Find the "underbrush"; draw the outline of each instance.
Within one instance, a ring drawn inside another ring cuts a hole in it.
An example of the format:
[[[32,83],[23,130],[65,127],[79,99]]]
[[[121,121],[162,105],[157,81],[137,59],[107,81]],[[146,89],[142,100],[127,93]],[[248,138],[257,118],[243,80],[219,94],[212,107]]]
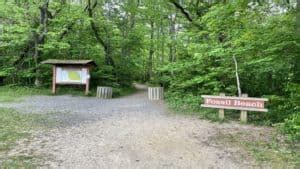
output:
[[[285,121],[284,122],[280,124],[280,131],[286,135],[288,140],[289,141],[296,144],[299,144],[300,138],[300,112],[295,114],[294,114],[289,117],[290,118],[285,119]]]
[[[137,91],[136,88],[132,87],[124,87],[122,88],[113,88],[113,97],[119,97],[126,96],[132,94]]]

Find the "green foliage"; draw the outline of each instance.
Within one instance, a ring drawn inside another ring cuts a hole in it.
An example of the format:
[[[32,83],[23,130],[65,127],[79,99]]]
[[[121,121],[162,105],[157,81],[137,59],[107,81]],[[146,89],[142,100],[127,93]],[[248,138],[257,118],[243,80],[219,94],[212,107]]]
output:
[[[199,106],[201,100],[198,95],[194,95],[193,93],[187,93],[183,94],[179,92],[167,92],[166,95],[166,100],[170,108],[174,110],[175,112],[179,112],[180,114],[191,115],[195,116],[202,119],[208,119],[212,121],[219,121],[218,116],[218,115],[215,110],[209,109],[201,109]]]
[[[50,1],[46,11],[51,14],[44,24],[41,7],[46,5],[44,1],[29,0],[25,1],[6,0],[0,2],[0,81],[4,80],[4,84],[16,84],[20,86],[31,86],[39,79],[48,88],[51,84],[51,67],[39,63],[47,59],[92,59],[99,65],[92,70],[91,86],[110,86],[116,89],[116,94],[119,95],[123,89],[130,88],[133,81],[143,81],[155,86],[160,85],[165,87],[168,91],[167,98],[172,107],[181,108],[185,110],[201,112],[201,116],[214,119],[216,114],[212,111],[200,109],[200,95],[205,94],[217,95],[221,92],[231,95],[237,95],[235,71],[233,56],[237,58],[242,91],[252,97],[268,97],[270,100],[268,104],[269,113],[250,113],[249,118],[251,122],[270,125],[282,122],[287,118],[299,113],[299,62],[299,40],[295,35],[295,18],[297,12],[290,2],[280,3],[276,1],[272,4],[262,2],[256,5],[247,1],[222,2],[178,1],[160,1],[155,3],[151,0],[135,1],[96,1],[91,0],[91,7],[84,1],[73,3],[66,1]],[[178,2],[177,6],[171,2]],[[179,11],[178,5],[183,7]]]
[[[232,56],[236,56],[238,63],[238,68],[241,84],[242,92],[254,97],[268,97],[270,100],[268,104],[269,113],[249,113],[249,118],[251,122],[263,124],[272,124],[281,122],[291,115],[299,113],[299,83],[296,76],[297,72],[296,66],[299,55],[298,45],[295,34],[295,23],[294,21],[296,12],[292,9],[285,13],[279,14],[273,14],[269,11],[271,7],[267,5],[258,6],[254,9],[251,9],[246,5],[235,3],[229,4],[220,4],[207,8],[207,12],[197,21],[202,27],[202,29],[193,29],[183,32],[182,37],[189,37],[185,47],[180,48],[181,52],[176,61],[161,66],[157,71],[163,75],[160,80],[168,88],[170,93],[168,99],[172,107],[188,107],[191,111],[195,111],[201,114],[208,111],[200,110],[200,95],[204,94],[217,95],[222,91],[228,95],[236,95],[237,93],[234,64]]]
[[[33,164],[34,158],[35,157],[27,156],[16,156],[18,157],[14,157],[10,159],[6,160],[2,162],[1,166],[3,169],[18,168],[27,168],[25,169],[37,168],[37,166]]]
[[[44,5],[44,2],[37,3],[34,1],[22,1],[18,2],[11,0],[3,2],[0,2],[0,22],[0,76],[5,78],[5,84],[32,85],[37,78],[41,80],[43,84],[49,86],[51,79],[51,69],[47,66],[41,65],[40,62],[47,59],[91,59],[97,62],[99,66],[93,70],[93,85],[105,85],[126,87],[130,86],[133,80],[137,79],[140,74],[142,67],[141,63],[143,59],[142,52],[143,41],[145,26],[141,23],[135,21],[135,18],[125,18],[118,15],[122,12],[129,13],[136,13],[138,9],[134,1],[128,4],[116,4],[123,8],[113,10],[109,8],[110,16],[102,7],[105,3],[100,1],[93,11],[95,17],[91,18],[85,8],[87,3],[76,4],[71,4],[61,1],[50,1],[47,12],[52,13],[46,24],[47,29],[45,33],[43,29],[44,25],[40,21],[42,18],[40,7]],[[95,33],[91,27],[91,21],[95,22],[100,37],[103,41],[105,45],[109,47],[109,52],[104,45],[98,42]],[[108,53],[114,62],[114,65],[107,64],[105,59]],[[36,37],[40,37],[45,34],[45,39],[37,42]],[[113,3],[109,2],[105,4],[113,7]],[[38,50],[38,55],[36,56],[36,50]]]
[[[288,140],[294,142],[300,142],[300,112],[297,113],[292,115],[289,118],[285,119],[284,123],[281,123],[281,124],[280,128],[282,132],[288,136]]]
[[[126,87],[124,88],[113,88],[113,97],[120,97],[132,94],[137,91],[136,90],[134,87]]]

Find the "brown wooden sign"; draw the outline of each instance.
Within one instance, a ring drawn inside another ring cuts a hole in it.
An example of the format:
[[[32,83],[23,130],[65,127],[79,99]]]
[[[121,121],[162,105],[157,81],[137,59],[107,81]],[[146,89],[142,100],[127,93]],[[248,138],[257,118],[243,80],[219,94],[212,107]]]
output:
[[[255,111],[266,112],[269,110],[265,109],[265,102],[269,100],[265,98],[241,97],[221,96],[213,96],[207,95],[203,95],[200,97],[204,98],[204,104],[201,104],[201,107],[213,108],[226,109],[242,110],[251,111]]]

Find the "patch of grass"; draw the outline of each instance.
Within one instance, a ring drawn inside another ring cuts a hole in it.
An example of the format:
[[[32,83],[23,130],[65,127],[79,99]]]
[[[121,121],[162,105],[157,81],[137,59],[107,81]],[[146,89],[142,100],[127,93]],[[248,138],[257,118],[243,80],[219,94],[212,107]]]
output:
[[[26,96],[41,95],[52,95],[51,90],[52,89],[46,88],[27,87],[15,86],[4,86],[0,87],[0,102],[15,102],[22,101],[22,97]],[[59,86],[58,85],[57,90],[55,95],[63,95],[82,96],[86,96],[85,93],[85,88],[82,86]],[[133,93],[137,90],[133,87],[124,87],[122,88],[113,88],[113,97],[120,97],[132,94]],[[90,94],[87,96],[94,97],[96,96],[96,88],[91,88],[90,90]]]
[[[0,147],[0,151],[5,151],[9,149],[14,143],[17,140],[29,136],[29,132],[32,127],[33,122],[38,117],[34,117],[37,115],[27,115],[18,113],[13,110],[9,109],[0,108],[0,143],[1,141]]]
[[[58,85],[56,89],[56,94],[54,95],[63,95],[80,96],[86,96],[85,93],[85,86],[71,85],[64,86],[60,85]],[[90,92],[88,96],[95,96],[96,94],[96,88],[90,88]],[[48,89],[49,91],[51,90],[49,89]],[[52,93],[49,94],[52,95]]]
[[[32,131],[38,128],[42,127],[43,124],[40,122],[47,123],[47,117],[43,116],[44,115],[32,114],[22,114],[15,111],[11,109],[1,108],[0,109],[0,154],[5,154],[5,152],[7,152],[15,145],[16,141],[21,139],[28,138],[31,136],[31,131]],[[19,157],[8,158],[4,156],[5,157],[0,157],[1,161],[3,167],[10,166],[21,166],[26,168],[31,166],[30,161],[31,157],[24,156],[22,157],[17,156]]]
[[[250,156],[254,158],[258,164],[270,166],[272,168],[284,168],[288,166],[293,167],[300,165],[296,163],[299,162],[299,151],[292,145],[287,144],[283,145],[276,139],[278,133],[272,139],[268,141],[262,138],[265,136],[262,136],[261,139],[249,139],[249,136],[245,136],[250,133],[238,133],[234,134],[222,134],[218,136],[215,140],[219,140],[217,142],[222,145],[226,144],[232,147],[240,148]]]
[[[2,161],[1,168],[5,169],[18,168],[23,168],[28,169],[33,168],[37,168],[37,166],[33,164],[33,161],[35,161],[36,157],[28,156],[19,156],[15,157],[8,159],[3,162]]]
[[[26,87],[12,86],[4,86],[0,87],[0,102],[12,102],[21,101],[23,96],[34,95],[45,95],[50,94],[50,90],[49,89],[41,88]]]
[[[59,86],[61,87],[57,88],[57,92],[56,95],[65,95],[82,96],[86,96],[85,94],[85,90],[83,86],[76,86],[72,87],[66,86]],[[121,87],[119,88],[113,88],[113,97],[120,97],[132,94],[137,91],[136,90],[134,87]],[[97,96],[96,95],[96,87],[94,87],[90,89],[90,92],[88,96],[93,97]]]

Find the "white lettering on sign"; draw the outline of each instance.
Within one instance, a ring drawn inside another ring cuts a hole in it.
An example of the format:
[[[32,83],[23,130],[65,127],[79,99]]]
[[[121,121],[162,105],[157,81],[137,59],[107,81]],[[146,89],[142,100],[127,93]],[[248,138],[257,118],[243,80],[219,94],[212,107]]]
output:
[[[209,98],[205,100],[206,105],[207,104],[211,104],[224,105],[231,105],[231,100],[223,100],[211,99]]]
[[[234,104],[232,105],[236,106],[247,107],[264,108],[264,106],[263,102],[259,101],[248,101],[234,100]]]
[[[267,111],[267,109],[264,109],[264,105],[265,101],[268,101],[268,99],[261,98],[243,97],[239,97],[219,96],[212,96],[204,95],[202,96],[204,99],[204,104],[200,105],[203,107],[207,107],[225,109],[229,109],[257,111]]]

